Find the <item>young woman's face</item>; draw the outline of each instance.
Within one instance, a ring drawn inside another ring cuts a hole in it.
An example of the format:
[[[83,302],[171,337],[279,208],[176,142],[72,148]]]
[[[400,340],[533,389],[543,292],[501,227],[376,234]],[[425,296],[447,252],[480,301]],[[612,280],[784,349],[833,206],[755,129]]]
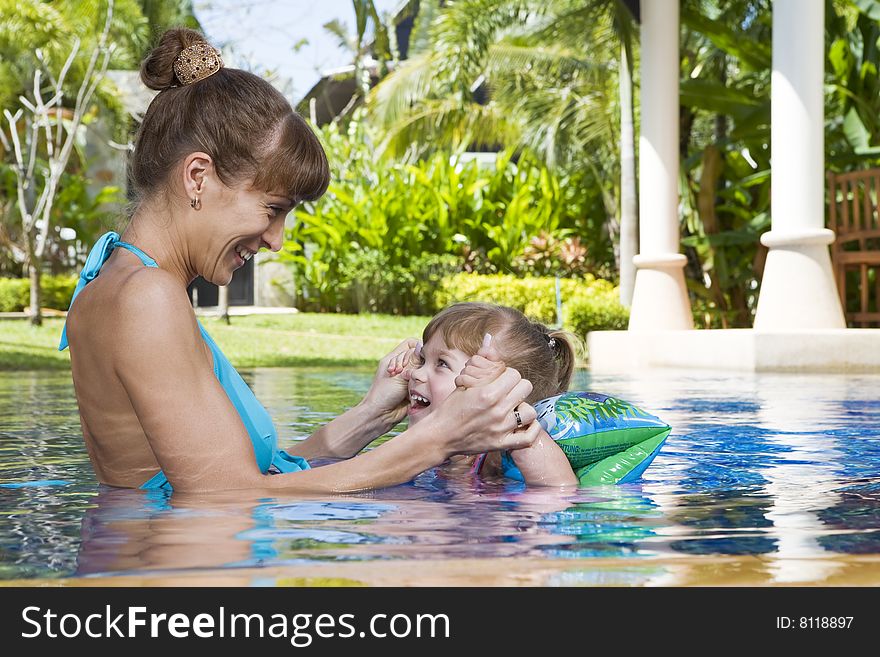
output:
[[[448,347],[439,333],[435,333],[422,348],[422,364],[413,371],[409,384],[410,404],[408,411],[410,425],[419,421],[447,398],[455,389],[455,378],[461,373],[470,356],[462,351]]]
[[[226,188],[222,194],[204,199],[202,212],[210,230],[209,242],[211,246],[205,253],[207,259],[202,265],[200,274],[212,282],[219,285],[228,284],[235,270],[242,266],[262,248],[278,251],[282,247],[285,218],[294,207],[294,200],[274,194],[248,189],[234,189]]]

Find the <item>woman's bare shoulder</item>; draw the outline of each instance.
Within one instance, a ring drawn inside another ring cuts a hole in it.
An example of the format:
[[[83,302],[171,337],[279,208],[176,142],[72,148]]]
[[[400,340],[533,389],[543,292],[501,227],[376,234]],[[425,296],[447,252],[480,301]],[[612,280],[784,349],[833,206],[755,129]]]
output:
[[[141,267],[122,274],[116,285],[120,310],[136,314],[140,312],[153,313],[160,311],[174,315],[182,313],[186,316],[191,315],[191,307],[186,288],[170,273],[158,268],[148,267]]]
[[[72,345],[99,342],[102,353],[126,360],[133,357],[143,357],[150,353],[158,355],[179,349],[191,349],[199,340],[199,329],[186,290],[173,275],[160,269],[143,266],[101,275],[83,291],[82,297],[73,304],[68,330]]]

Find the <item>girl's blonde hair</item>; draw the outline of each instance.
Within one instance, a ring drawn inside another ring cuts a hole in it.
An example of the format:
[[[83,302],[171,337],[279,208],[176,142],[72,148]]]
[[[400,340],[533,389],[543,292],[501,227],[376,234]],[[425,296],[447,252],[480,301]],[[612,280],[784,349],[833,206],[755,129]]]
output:
[[[532,383],[533,391],[526,401],[530,403],[565,392],[568,388],[573,372],[578,346],[578,339],[568,332],[550,329],[541,323],[531,320],[514,308],[492,304],[472,302],[463,302],[449,306],[436,315],[424,329],[423,340],[426,344],[435,334],[439,334],[447,346],[471,355],[479,352],[485,333],[493,335],[493,343],[506,365],[519,371],[521,375]]]

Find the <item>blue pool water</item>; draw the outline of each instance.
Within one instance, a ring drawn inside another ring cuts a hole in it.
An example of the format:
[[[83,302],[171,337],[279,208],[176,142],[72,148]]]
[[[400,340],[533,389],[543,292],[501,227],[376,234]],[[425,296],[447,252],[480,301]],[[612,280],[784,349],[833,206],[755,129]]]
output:
[[[880,557],[880,377],[668,373],[633,376],[593,376],[580,371],[572,388],[600,391],[630,400],[660,416],[674,427],[666,446],[639,483],[568,491],[528,489],[515,482],[483,482],[451,477],[441,469],[424,473],[411,484],[362,495],[338,497],[257,496],[239,493],[170,497],[163,493],[110,489],[96,485],[82,442],[69,373],[20,373],[0,379],[0,484],[22,485],[0,488],[0,580],[121,575],[149,577],[202,573],[226,574],[253,567],[306,572],[319,566],[346,566],[468,560],[475,572],[502,563],[523,564],[523,572],[553,563],[554,570],[535,583],[567,585],[665,583],[677,565],[716,559],[711,581],[747,563],[761,564],[763,580],[781,583],[822,582],[855,559]],[[369,386],[370,372],[326,369],[262,369],[244,374],[275,419],[282,445],[290,444],[356,401]],[[431,575],[416,570],[407,583],[432,583]],[[560,560],[576,568],[559,568]]]

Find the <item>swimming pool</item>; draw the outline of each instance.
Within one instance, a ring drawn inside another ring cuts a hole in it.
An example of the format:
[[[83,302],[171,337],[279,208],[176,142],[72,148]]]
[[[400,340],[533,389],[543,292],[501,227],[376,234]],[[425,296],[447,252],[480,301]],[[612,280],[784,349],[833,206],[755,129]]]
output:
[[[0,483],[29,485],[0,489],[0,581],[30,584],[62,579],[69,584],[366,585],[569,585],[880,584],[880,376],[813,376],[663,372],[637,376],[595,376],[579,371],[574,387],[618,395],[660,415],[674,427],[666,446],[639,483],[566,492],[525,488],[516,482],[478,482],[448,478],[442,470],[428,471],[411,484],[366,494],[337,497],[233,494],[179,495],[97,487],[82,442],[69,373],[24,372],[0,376]],[[369,370],[263,369],[243,373],[276,421],[282,447],[302,437],[344,407],[355,403],[370,384]]]

